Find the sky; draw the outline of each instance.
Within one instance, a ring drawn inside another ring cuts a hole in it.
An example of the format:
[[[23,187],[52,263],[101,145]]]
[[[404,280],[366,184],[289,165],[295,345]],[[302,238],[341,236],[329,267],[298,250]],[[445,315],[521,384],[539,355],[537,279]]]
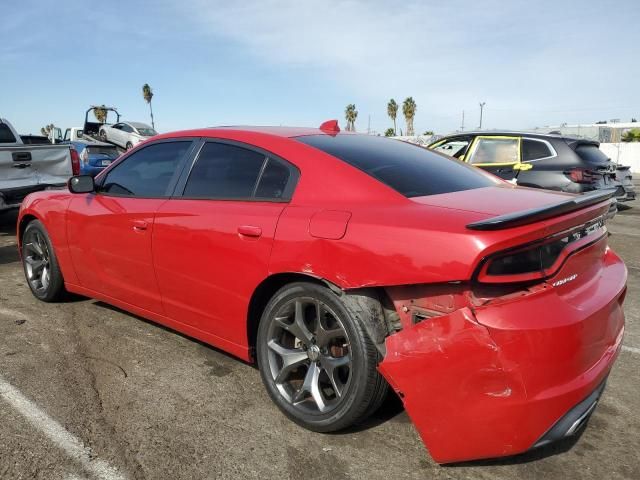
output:
[[[374,0],[258,0],[228,1],[206,0],[157,1],[2,0],[0,19],[0,116],[8,119],[20,133],[36,133],[47,123],[64,128],[82,125],[88,105],[103,104],[117,107],[124,120],[150,122],[148,106],[141,97],[142,84],[149,83],[154,90],[153,107],[158,132],[217,125],[271,125],[316,126],[328,119],[337,118],[343,127],[345,105],[354,102],[358,111],[356,130],[382,132],[393,125],[385,110],[391,97],[399,103],[411,95],[418,106],[414,122],[418,134],[429,129],[442,134],[460,129],[464,110],[466,130],[478,128],[481,101],[485,102],[483,128],[514,129],[640,117],[640,4],[639,0],[513,1],[406,0],[402,2]],[[400,111],[397,130],[406,128]]]

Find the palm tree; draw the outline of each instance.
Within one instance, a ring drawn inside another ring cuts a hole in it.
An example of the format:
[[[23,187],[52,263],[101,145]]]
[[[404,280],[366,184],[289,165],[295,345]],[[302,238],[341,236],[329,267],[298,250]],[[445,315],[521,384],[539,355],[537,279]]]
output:
[[[152,106],[151,102],[153,97],[153,92],[151,88],[148,84],[145,83],[142,88],[142,92],[144,100],[149,104],[150,112],[152,127],[155,129],[153,113]]]
[[[45,136],[49,137],[49,134],[55,129],[55,125],[54,124],[50,124],[43,127],[41,129],[41,133],[44,137]]]
[[[392,97],[388,103],[387,107],[387,111],[388,115],[392,120],[394,125],[393,130],[395,136],[396,133],[396,120],[398,109],[398,105]]]
[[[104,123],[106,120],[107,115],[107,111],[105,105],[103,104],[102,106],[93,108],[93,112],[95,117],[98,121],[100,123]]]
[[[357,118],[358,112],[356,108],[355,104],[348,104],[345,110],[345,117],[347,124],[346,131],[355,131],[355,122]]]
[[[403,114],[405,118],[407,127],[406,136],[414,136],[414,131],[413,122],[417,108],[416,104],[412,97],[407,97],[403,103]]]

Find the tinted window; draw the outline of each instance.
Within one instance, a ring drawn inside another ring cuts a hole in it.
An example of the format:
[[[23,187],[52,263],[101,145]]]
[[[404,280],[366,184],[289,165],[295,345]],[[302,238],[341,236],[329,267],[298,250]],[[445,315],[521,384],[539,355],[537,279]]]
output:
[[[103,183],[101,191],[111,194],[120,195],[146,197],[162,197],[168,194],[167,189],[181,159],[185,155],[192,142],[184,141],[168,142],[151,145],[133,153],[108,173]]]
[[[275,160],[270,158],[265,169],[264,170],[258,185],[255,196],[259,198],[265,198],[276,199],[283,198],[290,175],[290,169],[285,165]]]
[[[122,129],[124,132],[131,133],[133,132],[133,128],[130,126],[126,124],[123,124],[122,127]]]
[[[519,146],[518,139],[514,138],[479,138],[470,160],[471,164],[484,164],[501,163],[506,164],[513,163],[517,163],[518,159],[518,150]]]
[[[462,162],[439,155],[425,148],[400,141],[375,136],[359,135],[315,135],[311,136],[296,137],[296,140],[312,146],[338,158],[368,174],[407,197],[413,197],[445,193],[484,187],[496,184],[489,177]]]
[[[527,161],[539,159],[552,156],[553,152],[550,150],[548,145],[544,142],[535,140],[527,139],[522,139],[522,161]]]
[[[597,164],[607,163],[609,160],[608,156],[601,151],[598,146],[594,145],[579,145],[575,150],[580,158],[588,163]]]
[[[209,142],[205,144],[189,176],[184,192],[184,196],[194,198],[223,198],[227,199],[242,198],[251,198],[264,163],[266,159],[265,155],[244,148],[226,144]]]
[[[0,123],[0,143],[15,143],[16,139],[8,125],[4,123]]]

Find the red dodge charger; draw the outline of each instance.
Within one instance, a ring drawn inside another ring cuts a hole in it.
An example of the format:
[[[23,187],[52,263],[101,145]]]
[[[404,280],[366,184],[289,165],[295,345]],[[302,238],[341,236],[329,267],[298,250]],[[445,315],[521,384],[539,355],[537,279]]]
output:
[[[34,295],[45,302],[58,301],[68,292],[93,297],[192,336],[247,361],[256,361],[268,394],[285,415],[306,428],[320,432],[336,431],[363,420],[378,408],[391,387],[400,397],[434,460],[444,463],[517,454],[577,433],[596,406],[620,347],[624,329],[623,303],[627,272],[622,260],[608,247],[605,217],[612,201],[610,191],[581,196],[517,187],[463,163],[417,146],[385,138],[340,132],[334,120],[318,128],[227,127],[185,131],[154,137],[127,153],[97,177],[74,176],[66,189],[31,194],[22,205],[18,221],[19,241],[26,277]]]

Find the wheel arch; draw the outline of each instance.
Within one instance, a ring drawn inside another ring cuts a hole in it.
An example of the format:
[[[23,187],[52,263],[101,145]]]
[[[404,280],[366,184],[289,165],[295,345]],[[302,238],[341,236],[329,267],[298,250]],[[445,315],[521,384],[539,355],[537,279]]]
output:
[[[345,289],[321,277],[297,272],[284,272],[270,275],[259,284],[254,291],[249,302],[246,327],[249,352],[249,357],[254,361],[258,328],[263,312],[269,301],[277,291],[286,285],[297,282],[307,282],[325,286],[339,296],[349,294],[350,303],[357,302],[364,313],[366,310],[379,312],[372,321],[365,322],[365,327],[369,335],[377,346],[381,349],[385,337],[395,329],[390,326],[395,320],[395,311],[392,303],[384,287],[374,287],[350,289]],[[372,307],[372,303],[379,304],[378,308]],[[365,320],[367,315],[362,315]]]
[[[284,272],[270,275],[259,284],[254,291],[249,302],[247,316],[247,322],[246,326],[249,351],[249,355],[252,360],[255,360],[255,351],[258,327],[264,309],[272,297],[279,289],[288,284],[298,282],[306,282],[324,285],[329,285],[334,290],[341,291],[340,288],[318,277],[306,274],[295,272]]]
[[[42,222],[42,219],[38,218],[37,216],[30,213],[28,213],[21,216],[18,225],[17,233],[18,235],[17,241],[20,252],[21,252],[21,248],[22,238],[25,230],[28,224],[34,220],[38,220],[38,221]]]

